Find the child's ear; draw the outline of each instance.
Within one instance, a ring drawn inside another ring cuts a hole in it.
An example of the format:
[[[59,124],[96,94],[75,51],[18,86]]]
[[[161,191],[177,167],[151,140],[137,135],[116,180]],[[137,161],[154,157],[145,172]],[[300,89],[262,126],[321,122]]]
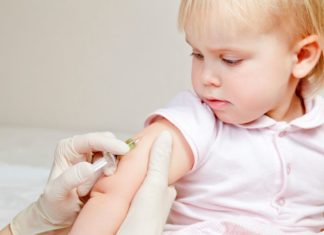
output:
[[[293,66],[292,74],[293,74],[295,78],[303,78],[309,74],[316,65],[319,60],[321,53],[322,53],[319,41],[319,37],[316,35],[310,35],[296,43],[295,51],[296,61],[294,65]]]

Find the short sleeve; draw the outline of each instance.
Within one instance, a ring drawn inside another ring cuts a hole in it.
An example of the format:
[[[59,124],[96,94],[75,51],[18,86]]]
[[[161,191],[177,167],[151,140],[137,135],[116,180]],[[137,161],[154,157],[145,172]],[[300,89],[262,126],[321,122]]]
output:
[[[145,122],[145,126],[146,126],[152,123],[156,117],[160,116],[166,119],[176,127],[180,131],[191,148],[194,158],[193,170],[197,168],[207,154],[211,145],[215,139],[217,134],[216,125],[216,119],[213,113],[208,106],[199,99],[196,95],[189,91],[184,91],[180,93],[164,108],[159,109],[149,115]]]

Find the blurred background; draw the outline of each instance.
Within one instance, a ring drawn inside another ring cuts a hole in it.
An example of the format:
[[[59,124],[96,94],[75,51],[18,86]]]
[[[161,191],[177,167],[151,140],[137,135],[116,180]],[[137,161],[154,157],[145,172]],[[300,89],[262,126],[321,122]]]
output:
[[[165,104],[180,90],[190,88],[190,51],[184,42],[184,35],[177,30],[177,14],[179,1],[169,0],[97,0],[93,1],[77,0],[57,0],[53,1],[35,0],[0,0],[0,126],[50,128],[58,130],[87,131],[110,130],[116,132],[134,133],[142,128],[146,115]]]

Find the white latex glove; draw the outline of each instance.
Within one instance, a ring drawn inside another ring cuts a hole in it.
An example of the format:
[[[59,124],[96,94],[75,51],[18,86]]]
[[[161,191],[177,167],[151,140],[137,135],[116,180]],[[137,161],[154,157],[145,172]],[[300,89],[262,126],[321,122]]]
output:
[[[172,143],[172,138],[169,132],[163,131],[159,136],[153,145],[151,150],[150,159],[147,175],[141,187],[135,196],[132,202],[126,218],[118,231],[117,235],[161,235],[173,201],[174,201],[176,194],[174,187],[168,187],[168,174]]]
[[[95,173],[90,163],[94,152],[99,152],[106,151],[118,155],[122,155],[129,151],[129,146],[122,141],[115,138],[113,134],[107,132],[103,133],[93,133],[76,136],[60,141],[55,152],[55,157],[50,176],[44,192],[39,199],[17,215],[12,221],[10,225],[13,235],[30,235],[70,226],[76,218],[83,204],[80,200],[80,197],[87,195],[95,182],[100,175]]]

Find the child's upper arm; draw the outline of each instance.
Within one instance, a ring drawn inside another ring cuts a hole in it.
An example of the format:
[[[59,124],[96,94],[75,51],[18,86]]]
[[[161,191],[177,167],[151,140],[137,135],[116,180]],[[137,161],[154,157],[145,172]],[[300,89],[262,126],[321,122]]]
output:
[[[135,148],[124,156],[122,156],[116,172],[113,176],[101,178],[94,187],[91,194],[102,193],[114,194],[115,191],[118,196],[126,197],[130,201],[142,183],[146,175],[149,156],[151,147],[158,134],[167,129],[171,133],[173,140],[172,153],[170,165],[169,178],[169,184],[173,183],[183,176],[187,172],[193,167],[193,154],[188,144],[178,129],[168,121],[162,118],[158,118],[150,125],[134,136],[135,138],[139,138],[140,140]]]

